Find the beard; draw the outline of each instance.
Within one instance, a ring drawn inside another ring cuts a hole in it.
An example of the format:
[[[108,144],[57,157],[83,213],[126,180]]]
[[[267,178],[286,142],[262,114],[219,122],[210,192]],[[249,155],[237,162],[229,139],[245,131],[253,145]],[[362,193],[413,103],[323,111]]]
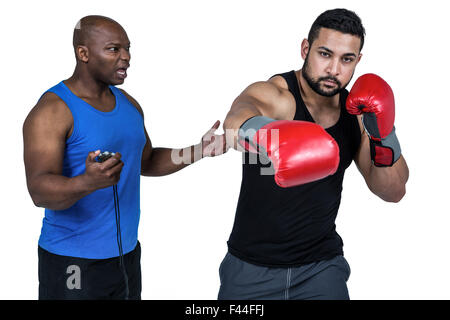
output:
[[[344,88],[347,86],[350,81],[343,86],[341,82],[337,78],[330,76],[325,77],[321,77],[314,79],[311,75],[310,67],[308,61],[309,55],[309,51],[302,68],[302,75],[303,77],[314,92],[322,96],[329,97],[335,96],[337,94]],[[336,87],[332,89],[326,85],[324,85],[325,89],[321,87],[321,81],[332,81],[336,83]]]

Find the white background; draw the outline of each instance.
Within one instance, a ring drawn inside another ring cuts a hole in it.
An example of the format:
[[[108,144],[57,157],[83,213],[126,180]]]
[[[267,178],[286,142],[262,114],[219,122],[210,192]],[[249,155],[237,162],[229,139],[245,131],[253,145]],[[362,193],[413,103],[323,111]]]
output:
[[[449,74],[448,15],[443,1],[195,1],[12,1],[4,3],[0,13],[1,47],[1,117],[0,134],[3,153],[1,157],[0,299],[37,299],[38,289],[37,266],[37,246],[44,210],[34,206],[27,191],[23,161],[22,125],[26,116],[44,91],[72,74],[75,62],[71,41],[73,29],[79,18],[93,13],[108,16],[123,24],[131,41],[131,67],[123,87],[140,102],[146,117],[145,123],[154,146],[183,147],[196,143],[217,118],[223,120],[234,98],[248,85],[277,73],[301,68],[300,44],[316,17],[325,10],[341,7],[353,10],[361,17],[367,33],[363,56],[354,78],[368,72],[378,73],[392,86],[396,97],[396,129],[410,172],[406,195],[399,204],[386,203],[370,193],[354,164],[347,170],[337,228],[344,241],[345,255],[353,270],[348,283],[351,299],[450,299],[450,221],[447,190],[449,153],[447,132],[449,113]],[[142,245],[143,299],[216,299],[219,286],[218,267],[227,250],[226,243],[232,228],[241,179],[241,155],[231,150],[222,157],[206,159],[170,176],[141,179],[141,220],[139,236]]]

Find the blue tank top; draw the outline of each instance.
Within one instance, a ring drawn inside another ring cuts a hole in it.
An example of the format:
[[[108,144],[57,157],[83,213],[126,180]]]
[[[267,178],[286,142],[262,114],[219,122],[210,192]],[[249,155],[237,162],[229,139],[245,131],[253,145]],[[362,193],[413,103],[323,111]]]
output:
[[[137,244],[138,228],[140,213],[140,177],[142,152],[146,142],[143,118],[136,108],[119,89],[109,86],[115,97],[115,108],[110,112],[103,112],[96,109],[72,93],[65,83],[61,82],[45,92],[53,92],[64,101],[72,113],[74,125],[72,134],[66,141],[63,165],[63,175],[69,177],[79,176],[85,172],[85,162],[89,152],[97,150],[121,153],[124,164],[119,181],[117,185],[120,211],[120,223],[123,252],[125,254],[133,250]],[[117,241],[113,187],[108,187],[103,189],[99,189],[76,202],[72,207],[64,210],[55,210],[45,209],[45,215],[39,241],[39,245],[44,249],[55,254],[74,257],[94,259],[103,259],[120,256]]]

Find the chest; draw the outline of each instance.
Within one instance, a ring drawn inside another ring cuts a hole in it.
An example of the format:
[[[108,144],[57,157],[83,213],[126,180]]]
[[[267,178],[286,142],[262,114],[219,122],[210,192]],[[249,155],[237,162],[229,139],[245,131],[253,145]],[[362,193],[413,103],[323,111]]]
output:
[[[92,99],[94,98],[83,98],[83,100],[91,106],[98,110],[102,112],[110,112],[115,108],[116,102],[114,95],[113,95],[105,97]]]
[[[315,123],[320,125],[321,126],[325,129],[329,128],[333,126],[338,122],[340,117],[341,111],[340,107],[318,108],[311,108],[307,106],[306,107],[306,108],[310,116]]]
[[[127,150],[133,149],[140,150],[143,146],[146,140],[142,116],[132,104],[125,100],[119,98],[116,105],[112,105],[110,112],[102,112],[92,105],[88,105],[84,102],[71,105],[71,109],[74,121],[73,124],[73,133],[67,141],[67,148],[77,150],[95,150],[99,149],[114,152],[118,151],[124,155]]]

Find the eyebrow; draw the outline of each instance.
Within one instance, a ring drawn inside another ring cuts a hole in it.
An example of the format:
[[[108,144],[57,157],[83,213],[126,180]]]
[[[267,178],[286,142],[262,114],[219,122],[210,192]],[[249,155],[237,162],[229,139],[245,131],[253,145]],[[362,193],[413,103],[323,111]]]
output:
[[[332,53],[330,54],[335,53],[330,49],[326,47],[322,46],[317,48],[328,52],[328,53]],[[352,56],[356,58],[356,55],[353,53],[346,53],[342,55],[345,56]]]
[[[111,41],[109,42],[108,42],[104,45],[115,45],[119,46],[122,44],[119,42]],[[129,46],[132,44],[129,42],[126,44]]]

